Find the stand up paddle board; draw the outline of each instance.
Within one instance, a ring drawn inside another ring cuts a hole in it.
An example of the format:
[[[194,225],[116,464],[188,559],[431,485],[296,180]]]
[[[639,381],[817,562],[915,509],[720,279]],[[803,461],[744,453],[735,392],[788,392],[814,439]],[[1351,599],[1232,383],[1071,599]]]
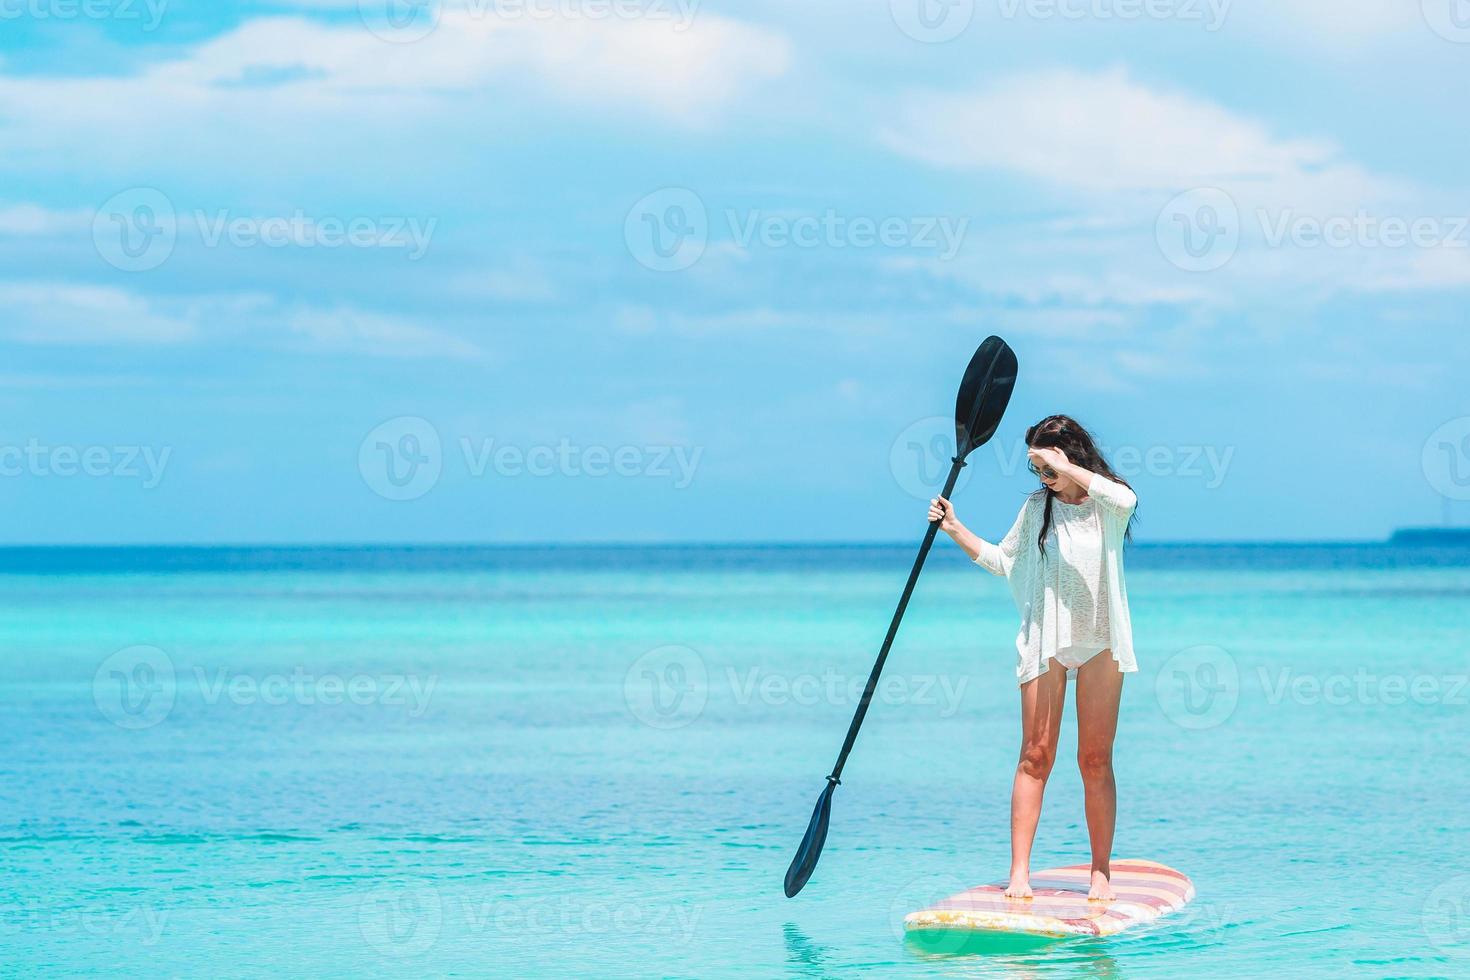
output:
[[[1088,901],[1091,867],[1085,864],[1033,873],[1031,880],[1032,899],[1007,898],[1004,893],[1007,882],[979,886],[950,897],[931,907],[908,914],[904,921],[906,931],[1000,932],[1059,937],[1078,936],[1108,936],[1179,910],[1195,897],[1195,889],[1189,878],[1179,871],[1156,862],[1130,859],[1111,862],[1111,884],[1117,898],[1110,902]]]

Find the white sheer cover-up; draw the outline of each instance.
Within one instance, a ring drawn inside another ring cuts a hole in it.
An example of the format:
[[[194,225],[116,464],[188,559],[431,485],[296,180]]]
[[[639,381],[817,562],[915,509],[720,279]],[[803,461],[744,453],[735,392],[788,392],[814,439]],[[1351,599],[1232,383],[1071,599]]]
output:
[[[1042,674],[1058,651],[1074,648],[1110,649],[1120,672],[1136,671],[1123,562],[1123,539],[1138,498],[1129,487],[1095,473],[1088,487],[1089,500],[1074,506],[1053,499],[1053,519],[1044,556],[1037,542],[1045,503],[1040,493],[1027,499],[1011,529],[998,545],[983,541],[974,563],[1007,580],[1022,621],[1016,639],[1018,683],[1023,684]]]

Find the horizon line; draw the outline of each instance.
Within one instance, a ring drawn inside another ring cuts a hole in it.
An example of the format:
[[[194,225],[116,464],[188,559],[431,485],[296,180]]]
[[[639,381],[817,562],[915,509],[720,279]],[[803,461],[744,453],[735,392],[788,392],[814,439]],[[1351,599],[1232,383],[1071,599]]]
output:
[[[286,541],[238,542],[172,542],[0,543],[0,552],[51,550],[202,550],[257,549],[306,550],[311,549],[370,550],[430,549],[599,548],[627,549],[640,548],[839,548],[906,547],[915,545],[910,539],[798,540],[794,539],[734,540],[620,540],[601,541],[342,541],[320,542]],[[1470,527],[1415,527],[1397,529],[1385,537],[1324,539],[1265,538],[1219,539],[1164,539],[1132,542],[1130,547],[1179,546],[1222,547],[1260,545],[1287,546],[1387,545],[1402,531],[1470,533]]]

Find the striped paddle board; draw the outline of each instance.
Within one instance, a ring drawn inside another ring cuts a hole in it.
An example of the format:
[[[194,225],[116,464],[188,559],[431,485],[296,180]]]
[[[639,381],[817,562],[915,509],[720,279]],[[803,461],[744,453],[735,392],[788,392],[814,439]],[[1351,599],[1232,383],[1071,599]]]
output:
[[[1015,899],[1004,897],[1005,882],[975,887],[948,898],[931,907],[906,915],[904,922],[906,931],[1006,932],[1045,936],[1107,936],[1177,911],[1194,898],[1195,890],[1188,876],[1157,862],[1130,859],[1111,862],[1111,883],[1117,898],[1111,902],[1089,901],[1090,866],[1085,864],[1033,873],[1031,880],[1033,899]]]

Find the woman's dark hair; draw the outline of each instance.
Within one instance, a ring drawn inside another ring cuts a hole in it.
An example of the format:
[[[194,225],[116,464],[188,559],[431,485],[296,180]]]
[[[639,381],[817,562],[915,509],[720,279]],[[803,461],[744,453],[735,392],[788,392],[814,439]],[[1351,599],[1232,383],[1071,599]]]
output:
[[[1032,426],[1026,431],[1025,440],[1028,447],[1059,448],[1073,464],[1125,486],[1131,486],[1114,472],[1098,448],[1092,435],[1077,420],[1065,415],[1051,415]],[[1046,538],[1052,523],[1053,491],[1043,486],[1037,493],[1045,496],[1043,518],[1038,538],[1039,547],[1044,554]],[[1125,541],[1130,541],[1133,522],[1136,517],[1136,510],[1125,532]]]

